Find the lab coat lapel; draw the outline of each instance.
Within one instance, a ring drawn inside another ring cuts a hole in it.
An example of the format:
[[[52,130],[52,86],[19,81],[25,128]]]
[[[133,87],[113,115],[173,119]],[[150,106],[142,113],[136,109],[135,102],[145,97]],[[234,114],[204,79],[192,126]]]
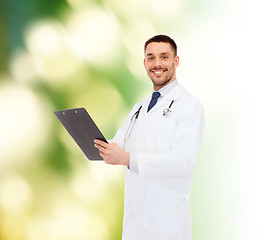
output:
[[[156,110],[157,109],[163,106],[164,106],[168,107],[170,103],[172,100],[177,101],[182,94],[184,90],[184,88],[179,84],[173,88],[168,94],[159,101],[157,103],[149,112],[149,113]],[[151,97],[145,102],[144,111],[145,109],[145,114],[147,114],[147,108],[149,103],[151,99]]]
[[[156,105],[148,112],[154,111],[162,106],[166,104],[167,101],[165,100],[167,100],[164,96],[161,100],[156,103]]]
[[[148,113],[147,112],[148,106],[151,100],[151,97],[150,97],[146,99],[143,104],[142,112],[141,115],[142,113],[145,117]],[[149,112],[153,110],[151,108],[151,110]],[[153,109],[155,107],[154,105]]]

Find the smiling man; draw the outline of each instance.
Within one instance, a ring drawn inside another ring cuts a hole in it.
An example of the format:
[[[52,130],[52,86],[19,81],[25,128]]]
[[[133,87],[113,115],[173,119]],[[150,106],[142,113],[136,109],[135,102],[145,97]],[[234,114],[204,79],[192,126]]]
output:
[[[162,87],[168,84],[176,79],[176,72],[175,70],[179,63],[179,58],[176,52],[176,45],[172,43],[172,44],[165,42],[147,42],[145,45],[145,56],[144,63],[147,73],[149,77],[152,81],[154,86],[154,90],[157,91]]]
[[[192,176],[196,159],[201,145],[204,128],[204,115],[202,106],[199,100],[184,89],[176,80],[176,69],[180,63],[177,54],[177,47],[173,39],[164,35],[157,35],[147,41],[144,48],[144,65],[148,75],[153,83],[153,94],[145,100],[136,104],[125,121],[124,126],[117,131],[112,143],[108,144],[99,140],[95,140],[95,144],[104,160],[108,164],[125,165],[125,185],[123,229],[122,240],[191,240],[191,220],[189,199]]]

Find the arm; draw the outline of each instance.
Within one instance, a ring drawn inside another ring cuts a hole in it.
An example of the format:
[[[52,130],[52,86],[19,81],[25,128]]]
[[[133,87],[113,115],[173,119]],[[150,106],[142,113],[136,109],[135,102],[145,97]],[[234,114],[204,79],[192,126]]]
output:
[[[135,112],[138,105],[136,104],[125,121],[123,127],[118,130],[113,139],[112,141],[113,142],[108,144],[102,141],[96,139],[94,140],[95,144],[95,147],[99,149],[100,156],[102,156],[104,160],[107,164],[120,165],[124,165],[128,167],[130,166],[130,153],[125,151],[124,148],[125,147],[124,138],[128,127],[132,116]]]

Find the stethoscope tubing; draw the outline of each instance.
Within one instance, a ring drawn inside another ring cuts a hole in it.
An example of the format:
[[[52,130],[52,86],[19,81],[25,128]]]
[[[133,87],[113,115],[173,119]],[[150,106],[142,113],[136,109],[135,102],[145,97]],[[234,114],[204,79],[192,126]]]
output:
[[[135,125],[136,120],[137,120],[141,110],[142,106],[142,104],[136,112],[135,112],[131,118],[130,123],[127,130],[125,135],[124,142],[127,143],[131,133],[134,125]],[[168,108],[164,109],[163,111],[163,115],[164,117],[168,117],[171,114],[172,110],[171,112],[171,107],[174,102],[174,100],[172,100]]]

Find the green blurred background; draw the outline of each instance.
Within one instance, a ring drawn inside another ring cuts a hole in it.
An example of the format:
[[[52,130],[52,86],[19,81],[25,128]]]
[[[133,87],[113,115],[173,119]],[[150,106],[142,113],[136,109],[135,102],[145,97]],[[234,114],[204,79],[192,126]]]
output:
[[[252,70],[246,70],[245,50],[250,39],[248,29],[248,1],[192,0],[34,0],[0,0],[0,240],[121,240],[123,203],[124,169],[119,166],[109,166],[101,162],[89,162],[54,116],[53,111],[84,106],[92,116],[107,139],[111,139],[135,103],[152,93],[152,86],[143,68],[143,45],[146,40],[156,34],[167,34],[177,41],[180,65],[177,71],[178,81],[189,91],[198,97],[204,105],[206,117],[206,130],[202,149],[196,163],[191,194],[193,240],[243,240],[248,238],[247,232],[249,217],[248,205],[250,186],[248,139],[250,135],[249,124],[256,122],[248,116],[251,109],[250,95],[247,83]]]

